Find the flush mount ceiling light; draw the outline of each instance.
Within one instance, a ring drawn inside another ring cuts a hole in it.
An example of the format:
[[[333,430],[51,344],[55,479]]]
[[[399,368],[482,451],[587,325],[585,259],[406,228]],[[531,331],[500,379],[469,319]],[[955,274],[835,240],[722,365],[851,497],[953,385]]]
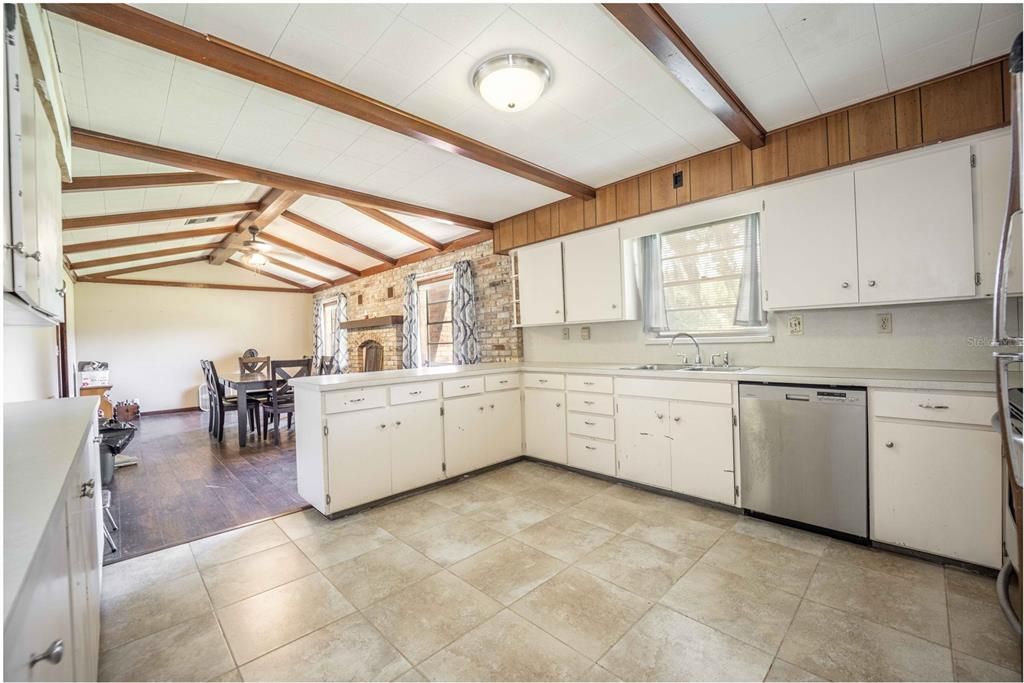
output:
[[[263,253],[257,252],[252,252],[246,257],[248,264],[254,267],[260,267],[268,265],[268,259]]]
[[[551,80],[551,69],[543,62],[536,58],[524,54],[510,53],[490,58],[478,66],[474,71],[472,77],[473,85],[485,101],[497,110],[507,112],[518,112],[526,109],[538,100]]]

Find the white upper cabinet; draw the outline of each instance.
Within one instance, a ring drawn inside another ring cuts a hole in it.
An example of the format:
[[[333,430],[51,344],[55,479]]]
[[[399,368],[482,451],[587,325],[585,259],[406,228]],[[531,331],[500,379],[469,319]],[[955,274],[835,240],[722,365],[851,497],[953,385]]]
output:
[[[762,242],[762,255],[767,309],[783,309],[858,303],[857,229],[853,173],[848,172],[787,185],[773,190],[766,198]]]
[[[977,270],[980,275],[979,296],[992,296],[994,291],[995,271],[1001,232],[1006,215],[1009,186],[1009,175],[1011,146],[1008,132],[983,139],[972,145],[977,161],[973,176]],[[1020,295],[1024,289],[1021,265],[1024,261],[1022,246],[1021,216],[1018,212],[1014,219],[1012,251],[1008,260],[1008,293]]]
[[[974,235],[972,205],[971,149],[963,145],[856,171],[855,175],[860,286],[860,302],[865,303],[929,300],[975,296]]]
[[[617,229],[587,233],[563,241],[565,322],[584,322],[623,319],[622,246]]]
[[[554,241],[523,248],[517,252],[518,266],[518,281],[520,301],[520,323],[525,326],[534,325],[555,324],[564,322],[562,247],[560,242]]]

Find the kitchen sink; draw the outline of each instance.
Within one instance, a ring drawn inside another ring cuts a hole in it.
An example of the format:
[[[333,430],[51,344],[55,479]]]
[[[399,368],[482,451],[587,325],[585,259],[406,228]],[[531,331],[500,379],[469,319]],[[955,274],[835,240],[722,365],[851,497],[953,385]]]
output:
[[[679,364],[644,364],[640,365],[626,366],[619,369],[626,370],[672,371],[689,372],[700,372],[704,371],[727,372],[733,372],[742,371],[750,369],[749,367],[731,366],[685,365]]]
[[[687,368],[687,366],[680,364],[641,364],[643,365],[626,366],[619,369],[628,370],[640,370],[663,371],[672,371],[683,370]]]

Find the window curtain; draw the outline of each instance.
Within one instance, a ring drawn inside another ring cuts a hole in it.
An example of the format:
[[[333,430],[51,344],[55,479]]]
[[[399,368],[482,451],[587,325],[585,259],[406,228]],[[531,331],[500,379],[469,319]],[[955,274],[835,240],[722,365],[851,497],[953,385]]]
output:
[[[414,368],[419,367],[419,319],[417,281],[417,274],[411,273],[405,277],[405,286],[403,306],[402,345],[402,360],[404,368]]]
[[[734,322],[738,326],[756,327],[766,325],[766,317],[762,303],[759,256],[759,215],[755,213],[746,216],[745,239],[742,273],[740,281]]]
[[[663,282],[661,246],[661,236],[656,234],[642,237],[638,241],[638,266],[639,288],[641,297],[643,332],[648,333],[657,333],[668,329]]]
[[[455,363],[459,365],[475,364],[480,362],[481,358],[476,312],[476,299],[470,260],[460,260],[453,265],[453,275],[451,288],[453,333],[453,347]]]
[[[314,299],[313,304],[314,309],[313,314],[313,358],[318,359],[323,355],[324,345],[323,316],[323,299]]]
[[[347,372],[349,367],[349,360],[348,345],[347,341],[348,331],[340,327],[341,323],[347,321],[347,295],[343,294],[339,294],[337,303],[336,316],[337,325],[334,331],[334,340],[335,358],[338,368],[338,372],[343,373]]]

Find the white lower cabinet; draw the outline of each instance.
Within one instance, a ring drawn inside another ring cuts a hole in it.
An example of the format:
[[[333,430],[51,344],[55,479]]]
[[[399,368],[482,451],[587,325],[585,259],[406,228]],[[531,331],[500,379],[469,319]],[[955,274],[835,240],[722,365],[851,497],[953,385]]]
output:
[[[563,464],[567,464],[567,446],[566,442],[567,432],[565,398],[565,392],[558,390],[536,389],[526,388],[524,392],[524,413],[523,418],[526,454],[538,458]]]
[[[443,429],[439,403],[435,401],[393,405],[388,411],[391,461],[391,486],[394,493],[412,489],[444,479]]]
[[[486,466],[488,459],[484,445],[486,408],[482,396],[477,395],[445,400],[444,431],[444,440],[446,471],[448,477],[456,476]]]
[[[375,408],[367,410],[327,415],[328,490],[330,497],[329,507],[331,511],[338,511],[392,495],[391,437],[388,424],[392,408]]]
[[[618,410],[616,418],[617,450],[617,477],[666,489],[671,488],[671,471],[670,442],[668,438],[666,422],[671,408],[667,400],[630,397],[619,397],[617,401]]]
[[[485,453],[486,464],[493,464],[521,456],[523,448],[522,425],[522,403],[520,390],[493,391],[484,395],[485,403],[484,438],[480,445],[487,444],[482,449]]]
[[[615,442],[597,440],[570,434],[567,443],[567,464],[576,468],[595,472],[609,476],[616,476],[615,447]]]
[[[999,435],[994,431],[929,423],[904,423],[875,420],[872,425],[870,470],[872,539],[878,541],[995,568],[1000,565],[1001,545],[1001,456]]]
[[[669,427],[671,462],[671,487],[673,491],[712,501],[733,505],[735,501],[733,430],[733,408],[729,405],[720,405],[672,402],[670,408],[671,420]]]

